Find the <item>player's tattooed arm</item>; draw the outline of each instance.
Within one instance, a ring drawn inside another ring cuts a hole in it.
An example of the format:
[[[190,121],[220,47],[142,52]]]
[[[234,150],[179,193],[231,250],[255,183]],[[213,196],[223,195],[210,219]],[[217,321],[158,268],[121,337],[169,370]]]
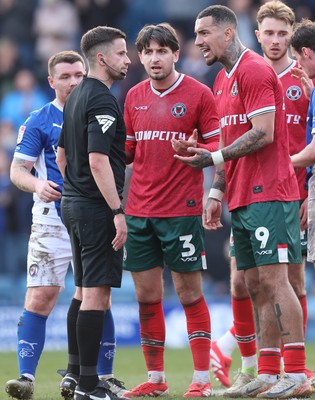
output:
[[[226,188],[225,174],[224,165],[221,166],[217,166],[215,172],[214,180],[213,181],[212,188],[219,190],[225,194]]]
[[[202,168],[216,164],[217,165],[222,163],[222,157],[224,162],[240,158],[253,153],[273,142],[274,132],[274,112],[273,112],[255,117],[251,120],[252,124],[252,128],[237,138],[236,140],[226,147],[220,145],[220,150],[216,152],[211,152],[202,148],[189,148],[186,150],[193,155],[189,157],[186,157],[175,154],[174,157],[186,164],[196,168]]]
[[[241,136],[222,151],[223,156],[225,161],[236,159],[253,153],[264,147],[270,143],[269,136],[265,131],[253,127],[253,128]]]

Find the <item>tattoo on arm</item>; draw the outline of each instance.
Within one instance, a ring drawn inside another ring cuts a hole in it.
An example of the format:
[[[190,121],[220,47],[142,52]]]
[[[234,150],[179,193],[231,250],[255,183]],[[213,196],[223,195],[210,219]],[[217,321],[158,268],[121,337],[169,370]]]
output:
[[[225,172],[224,168],[221,168],[217,167],[215,172],[215,176],[214,181],[212,187],[221,191],[224,193],[225,193],[226,189]]]
[[[267,145],[269,143],[266,139],[267,135],[264,131],[254,128],[252,128],[247,132],[237,139],[230,145],[224,148],[223,153],[225,161],[236,159],[247,155],[253,153]]]
[[[200,154],[199,158],[191,162],[191,166],[197,168],[204,168],[210,166],[208,165],[213,165],[211,154],[208,152],[204,152]]]

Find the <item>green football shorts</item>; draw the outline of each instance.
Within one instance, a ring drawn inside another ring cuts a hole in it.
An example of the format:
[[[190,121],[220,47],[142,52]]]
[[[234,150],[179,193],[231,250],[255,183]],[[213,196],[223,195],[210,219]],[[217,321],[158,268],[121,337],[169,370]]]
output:
[[[308,230],[306,229],[307,230],[300,231],[301,250],[302,257],[303,256],[307,256],[308,235]],[[229,248],[229,256],[231,257],[235,256],[234,241],[232,233],[231,233],[230,237]]]
[[[299,211],[299,202],[282,202],[275,201],[271,202],[252,203],[248,206],[239,208],[232,211],[232,231],[234,243],[234,249],[236,260],[238,270],[243,270],[259,266],[282,263],[300,264],[302,262],[301,253],[301,247]]]
[[[207,269],[204,242],[204,234],[201,217],[197,216],[174,217],[168,218],[149,218],[129,216],[127,214],[126,218],[128,229],[128,237],[125,246],[124,269],[134,272],[144,271],[159,266],[167,265],[172,270],[176,272],[187,272]]]

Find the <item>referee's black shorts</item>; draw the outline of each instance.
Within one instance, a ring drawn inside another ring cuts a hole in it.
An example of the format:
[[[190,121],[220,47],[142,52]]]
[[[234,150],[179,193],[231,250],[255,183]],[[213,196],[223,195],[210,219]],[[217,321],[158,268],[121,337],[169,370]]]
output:
[[[61,209],[62,218],[70,236],[73,259],[75,285],[79,287],[96,287],[107,285],[114,287],[121,287],[122,272],[123,250],[115,251],[112,246],[112,240],[114,239],[116,232],[113,220],[113,213],[105,201],[95,200],[79,197],[74,197],[62,196]]]

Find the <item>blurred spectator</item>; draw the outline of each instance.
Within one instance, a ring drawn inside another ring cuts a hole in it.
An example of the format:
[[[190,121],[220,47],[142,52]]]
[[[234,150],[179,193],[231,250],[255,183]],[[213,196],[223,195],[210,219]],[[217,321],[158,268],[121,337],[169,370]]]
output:
[[[24,122],[32,110],[35,110],[43,106],[48,100],[47,96],[37,83],[34,74],[31,70],[23,69],[16,74],[14,81],[14,88],[4,96],[0,109],[0,122],[8,121],[12,124],[17,134],[19,128]]]
[[[180,71],[191,76],[203,83],[207,83],[207,75],[209,75],[209,68],[204,61],[203,56],[199,48],[196,47],[194,39],[188,39],[184,45],[181,49],[181,66]]]
[[[197,15],[201,10],[214,3],[214,0],[196,0],[192,1],[172,0],[173,1],[165,0],[161,0],[161,6],[163,9],[167,19],[175,28],[180,30],[184,35],[185,38],[193,36],[195,20]]]
[[[4,148],[0,146],[0,233],[1,235],[6,231],[7,227],[7,219],[6,210],[11,200],[10,192],[9,187],[10,189],[11,184],[9,176],[9,170],[10,164],[9,157],[7,153]],[[2,255],[2,250],[1,248],[0,253]],[[1,261],[0,264],[1,266]]]
[[[153,1],[143,0],[125,0],[126,8],[124,13],[121,18],[120,23],[124,32],[126,32],[127,36],[127,40],[135,42],[137,34],[144,25],[149,24],[155,24],[166,21],[167,17],[164,8],[164,0],[157,0]]]
[[[0,36],[5,36],[15,42],[18,43],[21,62],[23,67],[30,68],[34,64],[33,53],[33,48],[34,36],[31,28],[33,24],[34,11],[37,4],[37,0],[29,0],[25,1],[19,0],[0,0]]]
[[[49,58],[56,53],[65,50],[79,50],[80,24],[78,10],[70,0],[40,0],[35,12],[33,28],[36,35],[35,47],[36,69],[37,75],[41,82],[46,83],[47,71],[47,63]]]
[[[0,101],[4,94],[13,88],[13,79],[20,66],[19,63],[19,59],[18,46],[16,42],[6,37],[2,37],[0,40]]]
[[[71,0],[76,7],[79,14],[82,33],[84,33],[90,29],[97,26],[102,25],[106,25],[111,26],[122,29],[122,27],[119,21],[125,10],[126,6],[125,0]]]
[[[8,120],[2,120],[4,121],[0,121],[0,148],[2,148],[7,152],[10,159],[12,158],[15,149],[17,138],[17,133],[14,126],[12,122]]]
[[[257,26],[256,19],[256,15],[255,4],[253,0],[227,0],[226,5],[234,11],[238,19],[238,31],[241,42],[247,47],[257,52],[261,52],[261,49],[258,43],[254,32]]]

